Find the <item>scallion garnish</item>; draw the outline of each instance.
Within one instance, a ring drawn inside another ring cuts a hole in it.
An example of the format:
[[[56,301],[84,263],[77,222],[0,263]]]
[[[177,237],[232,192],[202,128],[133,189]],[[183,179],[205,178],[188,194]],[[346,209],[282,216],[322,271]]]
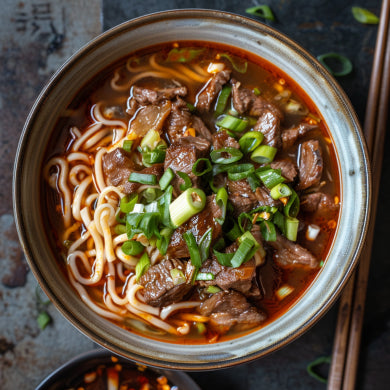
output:
[[[374,14],[366,9],[359,7],[354,6],[351,10],[354,17],[358,22],[365,24],[378,24],[379,22],[379,18]]]
[[[155,164],[164,162],[166,154],[166,145],[160,145],[155,148],[155,149],[151,150],[147,147],[143,148],[141,153],[142,155],[142,161],[143,165],[149,167]]]
[[[178,285],[182,284],[186,282],[186,279],[184,274],[180,269],[176,268],[170,270],[170,274],[174,285]]]
[[[224,115],[223,117],[216,122],[216,125],[222,128],[230,130],[234,132],[241,132],[245,130],[247,128],[248,124],[248,120],[239,118],[229,115]]]
[[[243,212],[238,217],[238,224],[241,231],[244,232],[247,230],[251,230],[252,226],[253,226],[251,214]]]
[[[228,84],[227,84],[225,85],[224,85],[218,97],[217,102],[215,108],[215,116],[219,116],[223,114],[225,110],[227,103],[228,100],[230,96],[232,88],[232,86]]]
[[[272,21],[276,20],[272,11],[268,5],[260,5],[258,6],[251,7],[246,9],[245,12],[251,15],[263,18]]]
[[[140,278],[149,268],[151,264],[150,265],[150,260],[148,255],[147,252],[144,252],[144,253],[139,260],[135,268],[136,281],[138,282]]]
[[[144,251],[145,247],[139,242],[134,240],[130,240],[124,242],[121,248],[123,252],[127,255],[134,256],[136,256],[140,254]]]
[[[230,55],[226,53],[222,53],[221,55],[220,53],[220,57],[224,57],[227,58],[235,70],[240,73],[246,73],[248,64],[247,61],[243,62],[243,63],[235,61]]]
[[[207,293],[214,294],[219,292],[222,290],[218,287],[213,285],[211,285],[207,287],[206,290]]]
[[[291,195],[292,193],[292,191],[288,185],[283,183],[280,183],[276,185],[270,190],[270,194],[272,198],[276,200],[281,198],[282,197],[287,197]]]
[[[252,173],[250,174],[249,174],[247,178],[246,178],[250,186],[252,191],[253,191],[257,190],[255,189],[261,186],[261,183],[257,176],[253,173]]]
[[[285,223],[285,234],[286,238],[292,241],[296,241],[297,237],[298,230],[299,224],[299,220],[295,218],[289,217],[287,217]]]
[[[274,223],[268,220],[265,220],[260,223],[260,228],[263,238],[267,241],[276,241],[276,231]]]
[[[273,222],[279,229],[282,233],[284,235],[286,235],[285,219],[286,219],[284,215],[281,212],[277,211],[276,211],[273,216],[272,220]]]
[[[308,374],[317,380],[323,383],[327,383],[327,378],[324,377],[318,374],[315,370],[316,367],[321,365],[324,364],[330,364],[332,359],[328,356],[325,357],[320,357],[316,359],[312,362],[308,364],[307,369]]]
[[[183,238],[185,241],[187,245],[190,255],[191,260],[191,264],[196,268],[198,269],[202,266],[201,255],[194,236],[192,232],[193,231],[188,230],[183,234]]]
[[[345,76],[352,72],[353,66],[350,60],[346,57],[337,53],[331,52],[317,56],[318,61],[333,75],[337,77],[338,76]]]
[[[199,245],[198,246],[202,264],[209,256],[209,252],[212,239],[212,233],[213,229],[211,227],[207,229],[207,230],[203,235],[199,241]]]
[[[243,239],[234,255],[231,260],[231,265],[234,269],[240,266],[245,262],[248,261],[250,257],[249,257],[255,244],[254,243],[250,238],[247,238]]]
[[[46,327],[52,320],[51,316],[45,311],[43,310],[38,314],[37,321],[38,325],[41,330],[44,330]]]
[[[168,227],[164,227],[160,232],[160,238],[158,238],[156,242],[156,246],[158,249],[161,255],[165,255],[167,251],[172,233],[173,233],[173,229],[172,229]]]
[[[261,132],[255,131],[249,131],[242,136],[239,141],[240,147],[243,153],[248,153],[253,151],[260,145],[264,138],[264,136]]]
[[[253,164],[247,163],[245,164],[239,164],[230,168],[228,171],[228,178],[233,181],[235,181],[247,178],[249,175],[254,173],[255,171]]]
[[[122,224],[118,224],[114,226],[114,230],[115,234],[120,235],[126,233],[126,226]]]
[[[233,242],[239,237],[241,236],[242,232],[238,224],[234,221],[233,221],[234,223],[232,228],[225,234],[228,239]]]
[[[223,225],[224,221],[225,221],[227,204],[228,200],[228,195],[226,189],[222,187],[223,188],[219,188],[215,199],[216,203],[221,209],[222,214],[221,218],[216,218],[216,221],[221,225]]]
[[[172,48],[168,54],[167,61],[172,62],[188,62],[192,60],[202,53],[205,50],[202,48]]]
[[[178,171],[176,171],[176,174],[185,182],[181,184],[180,185],[179,187],[181,191],[184,191],[192,186],[192,183],[190,177],[186,173]]]
[[[207,158],[199,158],[195,163],[192,168],[192,173],[197,176],[202,176],[212,171],[213,168],[211,163],[209,159]],[[199,169],[199,164],[201,170],[197,170]]]
[[[277,148],[267,145],[260,145],[252,152],[251,157],[252,160],[258,163],[265,164],[272,162],[277,152]]]
[[[241,159],[243,156],[242,152],[240,150],[233,147],[224,147],[217,150],[213,150],[210,154],[210,157],[213,162],[217,164],[230,164],[235,162]],[[226,157],[226,155],[228,155],[231,157]]]
[[[215,279],[215,275],[213,273],[207,272],[201,272],[203,273],[198,273],[196,277],[196,280],[201,281],[206,281],[213,280]]]
[[[296,217],[299,212],[300,205],[300,201],[298,196],[296,192],[292,189],[291,188],[292,193],[286,205],[283,210],[286,217]]]
[[[124,140],[123,143],[122,148],[127,152],[131,152],[132,147],[133,143],[133,141],[131,140]]]
[[[206,203],[206,196],[204,192],[200,189],[196,188],[188,188],[178,197],[169,205],[169,210],[172,223],[176,228],[181,225],[204,208]]]
[[[266,168],[266,169],[261,168],[256,170],[257,175],[267,188],[271,189],[272,188],[280,183],[282,183],[286,180],[282,177],[281,172],[281,170],[279,169]]]
[[[162,176],[159,181],[160,188],[165,191],[171,181],[174,177],[174,173],[172,169],[171,168],[167,168]]]
[[[156,185],[157,183],[157,179],[156,175],[152,174],[145,174],[136,172],[132,172],[128,180],[131,182],[150,185]]]
[[[172,185],[169,185],[166,190],[159,202],[161,219],[162,223],[167,227],[172,227],[172,225],[170,215],[170,210],[169,208],[171,203],[172,197],[173,189]]]
[[[143,149],[146,147],[150,149],[148,150],[152,150],[155,149],[160,142],[161,140],[159,132],[153,129],[150,129],[145,135],[142,140],[140,144],[141,149]]]
[[[138,201],[138,194],[134,193],[133,194],[122,197],[120,201],[120,211],[124,213],[129,213],[134,210],[134,206]]]

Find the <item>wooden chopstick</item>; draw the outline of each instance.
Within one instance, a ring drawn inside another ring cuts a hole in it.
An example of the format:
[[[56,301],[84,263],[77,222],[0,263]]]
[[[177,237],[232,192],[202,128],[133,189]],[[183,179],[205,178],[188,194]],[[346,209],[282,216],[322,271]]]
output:
[[[341,297],[336,328],[331,365],[328,382],[328,390],[334,390],[340,389],[347,390],[353,390],[355,387],[359,356],[360,343],[364,316],[364,308],[368,279],[371,254],[374,236],[375,220],[379,190],[381,170],[383,157],[390,86],[390,0],[383,0],[374,59],[369,90],[364,127],[364,131],[371,162],[373,184],[372,182],[371,220],[357,269],[346,286]]]

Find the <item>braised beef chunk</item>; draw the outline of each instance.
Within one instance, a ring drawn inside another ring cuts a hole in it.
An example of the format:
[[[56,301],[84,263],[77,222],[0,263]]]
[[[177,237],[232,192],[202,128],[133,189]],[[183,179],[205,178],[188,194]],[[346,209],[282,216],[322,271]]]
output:
[[[237,149],[241,148],[239,144],[233,137],[229,136],[225,130],[220,130],[212,135],[212,145],[214,150],[217,150],[226,147],[232,147]]]
[[[248,302],[244,295],[236,291],[221,291],[213,295],[201,304],[198,310],[202,316],[207,316],[210,318],[208,323],[211,328],[221,334],[225,333],[233,327],[237,330],[244,330],[252,328],[262,323],[266,319],[266,315]]]
[[[331,218],[333,214],[337,212],[339,208],[338,204],[335,204],[334,200],[327,194],[322,192],[313,192],[315,193],[306,194],[301,197],[300,209],[304,212],[312,213],[316,212],[320,215],[325,215]]]
[[[192,119],[192,126],[195,130],[198,137],[204,138],[211,143],[213,139],[210,131],[204,123],[201,118],[193,114]]]
[[[309,140],[301,144],[300,152],[299,167],[299,179],[298,184],[296,188],[299,190],[303,190],[315,185],[319,184],[322,175],[323,167],[322,151],[318,140]]]
[[[184,97],[187,95],[187,88],[184,86],[167,88],[155,89],[151,89],[143,87],[138,86],[134,86],[132,90],[132,94],[134,99],[141,105],[152,104],[157,104],[164,100],[171,100],[177,96]]]
[[[264,137],[263,144],[278,148],[281,146],[281,138],[280,119],[274,112],[267,110],[262,113],[262,114],[259,118],[253,130],[263,133]]]
[[[170,115],[168,116],[167,123],[167,132],[170,142],[173,143],[177,141],[184,136],[185,131],[191,126],[192,120],[192,116],[186,102],[180,98],[177,98],[172,104]]]
[[[191,279],[194,268],[190,262],[178,260],[173,258],[174,259],[164,259],[159,263],[149,268],[147,272],[140,278],[139,283],[144,286],[142,293],[146,303],[152,306],[163,307],[182,300],[189,292],[192,288]],[[177,269],[181,271],[185,277],[186,281],[175,285],[171,273],[172,269]]]
[[[203,157],[207,157],[210,147],[210,143],[204,138],[189,136],[181,138],[170,146],[167,150],[164,165],[166,171],[169,167],[175,172],[181,172],[185,173],[190,177],[193,187],[197,187],[201,178],[193,174],[192,169],[193,166],[198,159]],[[177,193],[180,193],[180,184],[184,183],[183,179],[176,175],[174,179],[171,182]]]
[[[226,69],[221,71],[214,74],[210,79],[205,86],[197,96],[197,102],[196,106],[198,110],[203,111],[210,111],[211,105],[215,100],[220,92],[224,84],[226,84],[230,78],[231,70]]]
[[[283,149],[288,149],[293,146],[297,139],[303,136],[308,132],[317,128],[319,127],[316,125],[311,125],[307,123],[302,123],[297,126],[295,126],[289,129],[284,130],[282,133],[282,139]]]
[[[293,182],[296,177],[298,172],[297,169],[296,164],[289,158],[279,160],[275,160],[270,164],[271,168],[276,169],[281,169],[281,173],[287,183],[289,182]]]
[[[215,277],[215,279],[209,281],[199,282],[200,286],[216,285],[224,290],[232,289],[241,292],[247,296],[260,295],[260,291],[259,289],[251,291],[254,284],[256,287],[255,275],[256,277],[256,266],[255,261],[253,258],[243,264],[239,267],[235,268],[220,265],[214,256],[212,259],[208,259],[202,266],[200,272],[212,273]],[[237,245],[234,243],[234,249],[232,248],[234,253],[237,249]],[[226,253],[230,253],[227,250]]]
[[[271,197],[269,190],[265,187],[258,187],[255,192],[255,196],[258,202],[258,206],[274,206],[278,207],[282,204],[280,200],[276,200]]]
[[[131,154],[127,152],[121,148],[117,148],[111,152],[104,154],[102,159],[103,163],[103,171],[109,185],[118,186],[128,181],[129,176],[135,169],[135,164],[131,158]]]
[[[274,256],[274,261],[278,264],[283,267],[298,265],[303,265],[312,268],[318,267],[318,260],[306,249],[298,244],[294,242],[289,240],[283,236],[277,233],[277,237],[276,241],[269,241],[267,243],[275,249]]]
[[[227,181],[228,197],[233,206],[234,211],[233,212],[236,217],[243,212],[247,212],[251,210],[258,204],[258,200],[255,194],[252,190],[247,180],[243,179],[237,181],[233,181],[228,179]]]
[[[220,208],[216,203],[214,194],[206,197],[206,207],[199,213],[190,218],[187,222],[180,226],[173,232],[167,252],[167,256],[172,256],[180,258],[190,257],[187,245],[183,238],[183,234],[190,229],[194,235],[198,244],[203,234],[209,229],[207,228],[212,227],[212,245],[218,240],[222,233],[222,226],[215,220],[222,217],[222,212]]]

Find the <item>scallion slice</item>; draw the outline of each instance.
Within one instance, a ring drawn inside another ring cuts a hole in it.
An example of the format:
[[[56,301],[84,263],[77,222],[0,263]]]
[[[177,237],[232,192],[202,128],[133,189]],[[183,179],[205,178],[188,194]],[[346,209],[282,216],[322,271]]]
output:
[[[170,274],[174,285],[179,285],[187,282],[184,274],[180,269],[176,268],[170,270]]]
[[[285,235],[286,230],[285,226],[285,222],[286,218],[285,217],[281,212],[277,211],[276,211],[272,219],[273,223],[278,227],[281,232]]]
[[[199,245],[198,246],[202,264],[209,256],[209,252],[212,239],[212,233],[213,229],[211,227],[207,229],[207,230],[203,235],[199,241]]]
[[[159,181],[160,188],[163,190],[165,190],[166,189],[173,178],[174,177],[174,173],[172,169],[171,168],[167,168],[167,169],[162,176]]]
[[[353,66],[350,60],[346,57],[337,53],[331,52],[330,53],[326,53],[318,56],[317,58],[320,63],[333,75],[337,77],[338,76],[343,76],[347,75],[352,72]]]
[[[132,147],[133,143],[133,141],[131,140],[124,140],[123,143],[122,148],[127,152],[131,152]]]
[[[186,173],[178,171],[176,171],[176,174],[185,182],[181,184],[180,185],[179,187],[181,191],[184,191],[192,186],[192,183],[190,177]]]
[[[260,223],[260,228],[263,238],[267,241],[276,241],[276,231],[275,226],[272,222],[268,220],[265,220]]]
[[[268,5],[261,5],[252,7],[246,9],[245,12],[251,15],[263,18],[272,21],[276,20],[275,19],[274,15],[271,9]]]
[[[225,110],[226,106],[232,90],[232,86],[228,84],[227,84],[225,85],[224,85],[218,97],[217,102],[215,108],[215,116],[219,116],[223,114]]]
[[[131,182],[150,185],[156,185],[157,183],[157,179],[156,175],[152,174],[145,174],[136,172],[132,172],[128,180]]]
[[[233,181],[235,181],[247,178],[249,175],[254,173],[255,171],[253,164],[247,163],[245,164],[241,164],[231,167],[228,171],[228,178]]]
[[[264,138],[264,136],[261,132],[257,131],[249,131],[242,136],[239,141],[240,147],[243,153],[245,154],[253,151],[260,145]]]
[[[170,209],[169,209],[171,202],[173,190],[173,186],[169,185],[166,190],[164,194],[160,200],[159,199],[159,204],[161,219],[162,223],[167,227],[172,227],[170,215]]]
[[[291,195],[292,193],[292,191],[288,185],[283,183],[279,183],[271,189],[270,194],[272,198],[276,200],[281,198],[282,197],[287,197]]]
[[[284,208],[284,213],[286,217],[295,217],[298,215],[300,206],[300,201],[298,196],[296,192],[292,189],[291,188],[292,193],[285,207]]]
[[[134,206],[138,201],[138,194],[134,193],[133,194],[122,197],[120,201],[120,211],[127,214],[128,213],[129,213],[134,210]]]
[[[245,130],[247,128],[248,124],[248,120],[246,119],[242,119],[229,115],[224,115],[223,117],[216,122],[216,125],[222,128],[224,128],[230,130],[234,132],[241,132]]]
[[[192,173],[197,176],[202,176],[212,171],[213,168],[211,163],[209,159],[207,158],[199,158],[195,163],[192,168]],[[203,170],[197,170],[199,169],[198,165]],[[202,167],[203,165],[203,169]]]
[[[176,227],[181,225],[204,208],[206,203],[206,196],[204,192],[200,189],[196,188],[190,188],[186,190],[169,205],[169,210],[172,223]]]
[[[366,24],[378,24],[379,22],[379,18],[374,14],[366,9],[359,7],[354,6],[356,7],[352,7],[352,13],[355,19],[356,20],[361,23]]]
[[[164,162],[166,154],[166,145],[160,145],[155,148],[155,149],[151,150],[147,147],[145,147],[142,151],[142,161],[143,165],[149,167],[155,164]]]
[[[237,238],[241,236],[242,232],[238,224],[234,221],[233,221],[234,223],[232,228],[226,233],[226,237],[231,241],[234,242]]]
[[[258,176],[260,179],[269,190],[280,183],[282,183],[286,180],[282,177],[281,173],[281,169],[275,169],[269,168],[267,169],[257,169],[256,172]]]
[[[260,145],[252,152],[251,157],[252,160],[258,163],[265,164],[272,162],[277,152],[277,148],[267,145]]]
[[[140,146],[142,149],[146,147],[147,147],[151,150],[155,149],[161,140],[159,132],[153,129],[150,129],[145,135],[142,140],[140,144]]]
[[[225,253],[219,252],[214,246],[213,251],[213,252],[217,260],[220,264],[224,266],[231,267],[231,259],[233,258],[234,254],[232,253]]]
[[[197,274],[196,279],[196,280],[201,281],[206,281],[213,280],[215,279],[215,275],[213,273],[209,272],[201,272]]]
[[[240,244],[232,259],[231,260],[231,267],[236,268],[240,266],[249,259],[250,254],[254,245],[253,241],[249,238],[245,238]]]
[[[150,260],[146,251],[144,253],[139,260],[135,268],[136,281],[138,282],[141,276],[149,269],[150,265]]]
[[[232,65],[235,70],[240,73],[246,73],[248,64],[246,60],[244,63],[243,63],[236,61],[228,54],[227,53],[224,53],[220,54],[220,57],[224,57],[228,59]]]
[[[120,235],[126,233],[126,226],[122,224],[117,224],[116,226],[115,224],[114,230],[115,234]]]
[[[261,186],[261,183],[257,176],[253,173],[252,173],[250,174],[249,174],[247,178],[246,178],[250,186],[252,191],[253,191],[257,190],[255,189]]]
[[[230,164],[235,162],[241,159],[243,156],[242,152],[240,150],[233,147],[225,147],[217,150],[213,150],[210,154],[210,157],[213,162],[217,164]],[[227,153],[230,157],[225,157]]]
[[[171,236],[174,230],[168,227],[164,227],[160,232],[160,238],[158,238],[156,242],[156,246],[159,251],[161,255],[165,255],[170,241]]]
[[[295,218],[289,217],[287,217],[285,223],[286,229],[285,233],[286,237],[287,238],[292,241],[296,241],[297,237],[298,230],[299,224],[299,220]]]
[[[207,287],[206,290],[207,293],[214,294],[219,292],[222,290],[218,287],[213,285],[211,285]]]
[[[224,221],[225,221],[228,196],[226,189],[222,187],[218,191],[215,199],[216,203],[221,209],[222,214],[221,218],[216,218],[216,221],[221,225],[223,225]]]
[[[190,255],[191,260],[191,264],[196,268],[198,269],[202,266],[201,255],[194,236],[191,230],[187,230],[183,235],[183,238],[185,241],[187,245]]]
[[[139,242],[134,240],[130,240],[124,242],[121,248],[123,252],[127,255],[132,256],[136,256],[140,254],[144,251],[145,247]]]

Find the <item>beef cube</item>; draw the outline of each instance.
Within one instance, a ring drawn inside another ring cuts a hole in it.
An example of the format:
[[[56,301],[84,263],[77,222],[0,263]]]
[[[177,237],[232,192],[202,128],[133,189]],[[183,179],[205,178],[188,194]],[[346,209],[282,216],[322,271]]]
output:
[[[258,204],[258,200],[255,194],[252,190],[249,184],[246,179],[234,181],[228,179],[227,182],[228,193],[228,197],[234,208],[233,215],[237,216],[243,212],[247,212],[255,208]]]
[[[213,295],[202,303],[198,309],[201,315],[210,317],[208,324],[214,330],[223,335],[233,327],[237,330],[243,330],[250,329],[261,324],[266,319],[266,315],[248,302],[244,295],[236,291],[221,291]]]
[[[199,111],[210,111],[211,105],[215,100],[220,92],[224,84],[226,84],[230,78],[231,70],[226,69],[214,74],[209,80],[198,95],[197,98],[197,102],[196,106]]]
[[[186,258],[190,256],[187,245],[183,238],[184,233],[189,230],[194,234],[197,244],[203,235],[208,229],[210,227],[212,227],[212,245],[218,240],[222,233],[222,226],[215,220],[222,217],[222,212],[220,208],[216,203],[214,194],[206,197],[206,207],[200,212],[192,217],[182,225],[177,228],[173,233],[168,247],[167,254],[168,256],[172,256],[180,258]]]
[[[226,147],[232,147],[237,149],[241,148],[239,144],[233,137],[229,136],[225,130],[221,130],[212,135],[212,141],[213,149],[216,150]]]
[[[197,187],[201,178],[193,174],[192,167],[199,158],[206,157],[208,156],[210,146],[209,142],[203,138],[187,136],[180,139],[174,143],[167,149],[164,165],[166,171],[169,167],[175,172],[179,171],[187,174],[191,180],[193,187]],[[180,193],[180,184],[184,183],[183,179],[176,175],[171,183],[175,189],[177,193]]]
[[[260,131],[264,136],[263,144],[271,146],[277,148],[281,148],[281,137],[280,120],[279,116],[272,111],[265,109],[259,118],[254,128],[254,131]]]
[[[170,100],[178,96],[183,97],[187,95],[187,89],[185,86],[165,88],[155,89],[151,89],[143,87],[138,86],[134,86],[132,90],[132,96],[138,103],[142,105],[153,104],[158,104],[165,100]]]
[[[131,158],[131,155],[122,148],[117,148],[112,151],[103,155],[103,171],[106,179],[109,185],[117,186],[122,185],[127,182],[130,175],[136,168],[135,164]]]
[[[271,168],[276,169],[281,169],[281,173],[287,183],[289,182],[293,182],[295,179],[298,173],[296,165],[291,159],[287,158],[279,160],[275,160],[270,164]]]
[[[179,140],[183,137],[185,132],[186,132],[187,128],[191,127],[192,121],[192,115],[188,107],[186,102],[180,98],[177,98],[172,104],[171,110],[170,114],[167,119],[166,130],[170,142],[173,143]]]
[[[194,269],[190,262],[173,259],[164,259],[159,263],[150,267],[146,273],[140,278],[139,283],[144,287],[142,293],[146,303],[152,306],[159,307],[164,307],[174,303],[179,302],[189,293],[192,288],[191,279]],[[175,285],[172,279],[171,270],[176,269],[181,271],[185,277],[186,281]]]
[[[313,192],[315,193],[305,194],[301,197],[300,209],[304,212],[312,213],[316,213],[319,215],[325,215],[329,218],[337,212],[339,208],[339,205],[335,203],[331,196],[325,193],[321,192]]]
[[[293,146],[297,140],[305,135],[310,131],[318,128],[318,126],[316,125],[311,125],[307,123],[302,123],[297,126],[295,126],[289,129],[284,130],[282,133],[282,145],[284,150],[286,150]]]
[[[210,131],[204,123],[201,118],[193,114],[192,119],[192,123],[191,125],[195,130],[198,139],[199,138],[203,138],[207,140],[207,141],[211,143],[213,139]]]
[[[282,267],[289,267],[299,265],[307,266],[310,268],[314,268],[318,267],[319,262],[309,251],[298,244],[294,242],[289,240],[283,236],[277,233],[277,237],[276,241],[268,241],[268,244],[275,250],[273,257],[275,262]]]
[[[299,179],[297,187],[296,186],[297,190],[303,190],[315,185],[318,185],[321,179],[323,167],[322,151],[318,140],[310,140],[302,143],[300,151],[299,168]]]

